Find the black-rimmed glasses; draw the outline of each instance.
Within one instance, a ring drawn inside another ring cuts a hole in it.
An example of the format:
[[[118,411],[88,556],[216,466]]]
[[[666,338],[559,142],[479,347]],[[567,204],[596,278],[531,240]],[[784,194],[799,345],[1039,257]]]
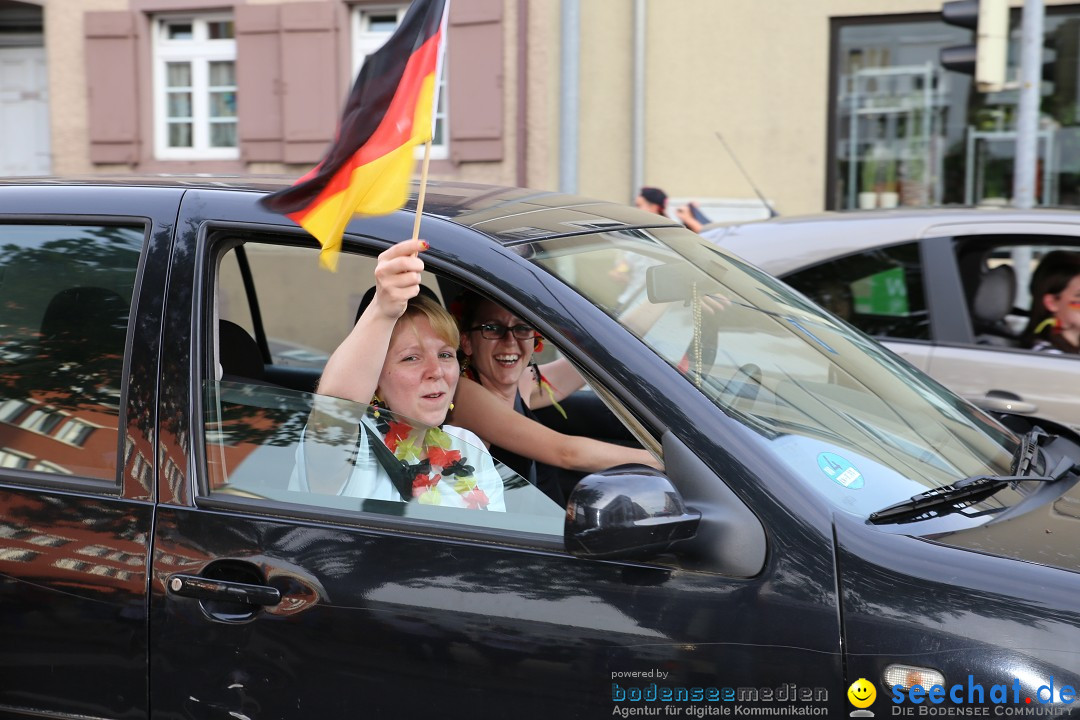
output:
[[[482,338],[492,340],[500,340],[504,338],[508,331],[512,333],[515,339],[522,340],[527,340],[535,338],[539,335],[532,326],[525,324],[520,324],[512,326],[508,326],[496,323],[484,323],[469,329],[470,332],[475,331],[480,331]]]

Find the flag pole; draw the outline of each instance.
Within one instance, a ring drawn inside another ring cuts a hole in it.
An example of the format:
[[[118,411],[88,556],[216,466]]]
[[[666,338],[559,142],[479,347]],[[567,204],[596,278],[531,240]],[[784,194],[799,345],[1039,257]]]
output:
[[[412,239],[415,240],[419,239],[419,229],[425,198],[431,146],[431,139],[429,138],[425,144],[425,150],[423,159],[417,203],[415,215]]]

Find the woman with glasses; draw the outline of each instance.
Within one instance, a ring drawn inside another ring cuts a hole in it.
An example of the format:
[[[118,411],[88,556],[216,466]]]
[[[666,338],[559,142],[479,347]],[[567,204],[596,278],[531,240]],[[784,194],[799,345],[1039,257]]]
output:
[[[462,374],[478,383],[493,394],[501,402],[523,416],[535,420],[532,410],[553,405],[584,386],[584,379],[568,361],[560,359],[538,366],[533,360],[533,353],[542,349],[542,339],[534,328],[508,310],[493,302],[468,292],[461,305],[461,334]],[[558,469],[498,446],[492,446],[491,453],[510,468],[530,481],[558,503],[566,504]],[[575,478],[568,478],[567,484],[571,484]]]
[[[381,254],[375,271],[376,291],[351,332],[331,356],[320,380],[318,393],[386,409],[391,412],[421,414],[418,418],[425,425],[462,428],[475,434],[486,443],[532,461],[580,472],[592,472],[627,463],[641,463],[660,469],[663,465],[644,448],[629,448],[584,437],[561,434],[517,412],[512,405],[480,383],[463,376],[458,379],[459,367],[451,346],[450,358],[443,358],[447,351],[438,334],[412,323],[408,334],[418,351],[409,346],[393,356],[396,325],[420,291],[420,274],[425,266],[419,256],[427,246],[422,240],[401,242]],[[488,335],[502,334],[525,346],[530,360],[534,333],[519,322],[494,322],[499,318],[488,318],[487,325],[500,324],[514,329],[486,329]],[[471,340],[472,354],[476,356],[485,331],[481,328]],[[444,370],[445,360],[452,360],[456,393]],[[508,353],[494,353],[491,361],[510,365]],[[452,426],[444,425],[448,409]],[[439,352],[426,352],[429,345]],[[485,493],[489,501],[495,493]],[[528,340],[517,339],[528,334]],[[395,398],[387,404],[387,396]]]
[[[460,317],[461,329],[462,373],[478,382],[513,407],[517,400],[522,400],[526,407],[533,410],[553,405],[584,386],[584,379],[568,361],[560,359],[538,366],[533,360],[533,353],[543,350],[543,342],[538,332],[530,325],[506,309],[491,301],[469,293],[464,300]]]

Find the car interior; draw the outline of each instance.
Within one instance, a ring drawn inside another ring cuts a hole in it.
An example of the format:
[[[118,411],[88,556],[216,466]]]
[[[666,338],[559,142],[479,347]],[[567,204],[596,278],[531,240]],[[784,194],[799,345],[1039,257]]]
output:
[[[1028,282],[1041,257],[1055,249],[1076,250],[1075,247],[1050,245],[1046,236],[1012,236],[990,237],[983,236],[959,241],[957,248],[957,256],[976,343],[1005,348],[1023,348],[1021,337],[1030,313],[1031,300]],[[1028,267],[1018,269],[1015,265],[1017,256],[1028,259]]]
[[[1019,347],[1019,335],[1007,321],[1008,316],[1013,313],[1016,294],[1016,275],[1012,265],[1002,264],[991,267],[983,262],[970,282],[973,292],[968,298],[973,329],[977,344],[1011,347]]]
[[[319,268],[313,248],[267,243],[234,241],[216,245],[225,248],[215,267],[210,327],[217,332],[207,343],[206,380],[219,380],[222,391],[217,423],[208,415],[207,436],[219,437],[238,413],[252,414],[252,405],[274,405],[269,395],[255,403],[251,396],[261,387],[267,394],[279,390],[314,393],[325,361],[350,328],[361,298],[371,285],[375,258],[344,252],[337,273],[331,274]],[[566,416],[551,406],[534,412],[539,421],[561,433],[583,436],[629,446],[641,445],[587,382],[586,387],[559,402]],[[452,279],[425,272],[422,283],[447,308],[464,288]],[[273,434],[294,419],[267,421],[273,411],[265,406],[266,415],[259,421],[246,423],[249,432],[256,427],[260,436],[246,439],[258,445],[280,444]],[[566,497],[583,474],[561,470],[558,481]],[[546,342],[547,348],[535,357],[540,364],[555,357],[558,351]],[[222,471],[215,482],[221,483],[230,473]],[[227,403],[228,397],[240,398],[239,403]],[[224,454],[217,461],[225,464]]]
[[[810,267],[785,276],[784,281],[801,291],[830,312],[872,336],[930,340],[930,319],[926,306],[919,252],[916,243],[907,243],[856,254]]]

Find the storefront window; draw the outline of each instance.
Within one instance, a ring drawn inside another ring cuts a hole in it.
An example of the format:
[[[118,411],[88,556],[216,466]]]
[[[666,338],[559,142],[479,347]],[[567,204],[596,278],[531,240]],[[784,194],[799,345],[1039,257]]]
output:
[[[913,20],[910,15],[898,20],[834,19],[834,94],[828,206],[834,209],[873,208],[951,204],[1005,204],[1012,198],[1018,94],[1015,88],[994,93],[976,93],[972,76],[943,70],[938,59],[942,47],[973,43],[972,32],[944,24],[938,15]],[[1044,63],[1038,154],[1036,201],[1044,205],[1080,204],[1080,6],[1046,9]],[[1012,13],[1008,78],[1016,79],[1020,40],[1020,10]]]

